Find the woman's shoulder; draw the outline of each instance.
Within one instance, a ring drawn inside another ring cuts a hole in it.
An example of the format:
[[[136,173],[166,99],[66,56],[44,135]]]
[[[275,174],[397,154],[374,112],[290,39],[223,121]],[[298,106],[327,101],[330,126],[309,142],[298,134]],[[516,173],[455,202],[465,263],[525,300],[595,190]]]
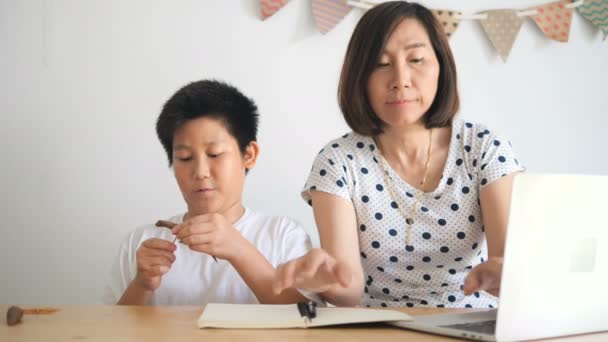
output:
[[[353,155],[361,153],[372,152],[376,149],[375,143],[373,138],[369,136],[365,136],[352,131],[334,139],[333,139],[323,146],[323,147],[319,152],[319,154]]]
[[[452,128],[455,134],[454,135],[457,140],[461,140],[466,145],[475,146],[484,145],[487,141],[491,142],[497,139],[505,139],[505,137],[497,130],[485,124],[462,119],[455,119],[452,124]]]

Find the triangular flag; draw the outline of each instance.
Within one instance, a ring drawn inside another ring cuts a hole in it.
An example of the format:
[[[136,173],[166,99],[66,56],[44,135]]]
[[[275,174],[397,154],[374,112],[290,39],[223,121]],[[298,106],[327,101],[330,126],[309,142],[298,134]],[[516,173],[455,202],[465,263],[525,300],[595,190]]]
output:
[[[263,21],[274,14],[286,4],[289,0],[260,0],[260,8],[262,16]]]
[[[347,0],[312,0],[312,10],[315,21],[320,32],[324,34],[328,32],[336,26],[352,8],[351,6],[347,5]]]
[[[566,5],[570,3],[570,0],[564,0],[545,4],[532,8],[537,11],[537,14],[532,16],[531,17],[546,36],[557,41],[564,42],[568,42],[573,12],[573,8],[567,8]]]
[[[581,15],[592,23],[600,29],[603,33],[603,39],[605,40],[608,36],[608,0],[585,0],[582,5],[578,7],[578,10]]]
[[[506,62],[514,42],[521,27],[523,20],[522,18],[518,16],[515,10],[503,9],[505,10],[492,10],[479,13],[488,15],[486,19],[480,19],[481,24],[488,37],[504,61]]]
[[[435,10],[431,10],[443,27],[446,34],[449,39],[454,32],[455,32],[459,25],[461,18],[462,13],[457,11],[447,10],[439,10],[433,9]]]

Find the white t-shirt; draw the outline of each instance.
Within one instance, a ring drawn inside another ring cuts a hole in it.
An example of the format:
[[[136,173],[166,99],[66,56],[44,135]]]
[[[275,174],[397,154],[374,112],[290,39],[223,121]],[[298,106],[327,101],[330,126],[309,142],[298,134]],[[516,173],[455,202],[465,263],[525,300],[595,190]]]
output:
[[[454,120],[447,159],[440,182],[435,190],[421,195],[417,208],[417,216],[413,225],[411,245],[406,246],[407,224],[398,207],[402,205],[405,213],[410,214],[419,190],[407,183],[387,164],[387,172],[397,198],[393,201],[387,188],[379,162],[382,158],[372,137],[363,136],[352,132],[332,141],[323,148],[316,158],[302,194],[303,198],[310,203],[310,190],[322,191],[350,200],[355,208],[361,261],[365,275],[364,294],[359,303],[364,306],[453,307],[496,307],[496,298],[484,292],[464,297],[461,287],[468,272],[487,258],[487,250],[479,198],[481,189],[504,176],[523,169],[514,154],[509,141],[483,125]]]
[[[162,277],[161,285],[154,293],[150,301],[150,305],[204,305],[208,303],[238,303],[242,304],[259,303],[256,297],[229,262],[218,258],[216,263],[210,255],[193,251],[183,244],[178,243],[175,253],[176,259],[169,272]],[[251,243],[258,248],[260,252],[275,268],[280,264],[301,256],[311,249],[311,241],[302,227],[293,220],[285,217],[273,217],[261,215],[245,207],[245,213],[233,226]],[[169,229],[146,225],[131,232],[122,243],[110,274],[109,281],[104,291],[103,300],[104,304],[116,304],[136,274],[136,251],[143,242],[151,238],[158,238],[172,241],[174,237]],[[172,217],[170,221],[180,224],[183,220],[184,214]]]

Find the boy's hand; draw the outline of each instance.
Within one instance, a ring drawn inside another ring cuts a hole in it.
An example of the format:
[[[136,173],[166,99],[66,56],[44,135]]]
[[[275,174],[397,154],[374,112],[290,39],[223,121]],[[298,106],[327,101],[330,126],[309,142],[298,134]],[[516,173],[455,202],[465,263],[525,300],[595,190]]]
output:
[[[137,274],[134,280],[134,283],[145,290],[152,291],[156,290],[160,285],[162,276],[168,272],[172,264],[176,260],[174,252],[177,248],[173,243],[162,239],[152,238],[143,242],[136,252],[137,270]]]
[[[204,253],[230,261],[237,256],[241,249],[245,240],[237,229],[221,214],[214,213],[196,216],[189,219],[173,228],[172,231],[181,242],[186,245],[192,250]]]
[[[303,256],[281,265],[277,268],[273,284],[273,290],[275,294],[279,294],[284,290],[290,288],[297,288],[319,293],[341,287],[346,287],[350,284],[352,276],[351,272],[346,265],[337,261],[329,254],[319,247],[311,250]]]

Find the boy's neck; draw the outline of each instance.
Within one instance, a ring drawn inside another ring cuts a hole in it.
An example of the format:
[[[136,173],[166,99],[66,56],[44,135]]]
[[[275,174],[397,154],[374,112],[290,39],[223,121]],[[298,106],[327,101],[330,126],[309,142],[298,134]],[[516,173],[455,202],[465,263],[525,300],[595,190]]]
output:
[[[245,212],[245,208],[240,201],[222,211],[216,212],[225,217],[227,221],[233,224],[239,220],[243,216]],[[211,214],[211,212],[202,213],[197,213],[190,210],[184,215],[183,221],[191,218],[195,216],[202,215]]]

